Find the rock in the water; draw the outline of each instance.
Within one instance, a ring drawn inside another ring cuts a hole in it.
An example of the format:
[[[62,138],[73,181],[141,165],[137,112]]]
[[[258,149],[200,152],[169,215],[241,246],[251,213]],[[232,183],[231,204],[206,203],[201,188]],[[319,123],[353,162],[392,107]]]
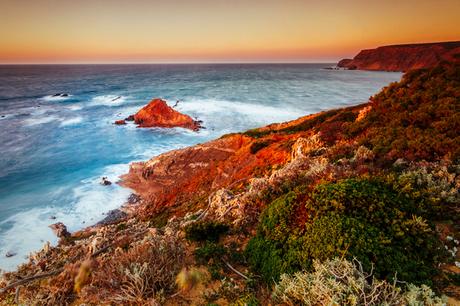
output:
[[[112,184],[113,183],[106,178],[108,177],[102,177],[101,184],[102,185],[107,186]]]
[[[129,115],[128,117],[123,120],[128,121],[134,121],[135,119],[134,120],[134,115]]]
[[[12,251],[8,251],[5,255],[5,257],[10,258],[8,257],[12,257],[18,254]]]
[[[66,226],[61,222],[59,222],[49,226],[53,231],[54,234],[59,238],[64,238],[70,236],[70,234],[67,230]]]
[[[103,220],[97,223],[97,225],[105,225],[117,222],[126,217],[127,215],[127,214],[119,209],[116,209],[109,211],[106,216]]]
[[[154,99],[133,116],[135,123],[138,124],[138,127],[162,127],[166,128],[179,127],[190,129],[196,131],[200,128],[199,122],[194,120],[189,116],[181,113],[168,106],[166,102],[160,99]]]
[[[126,125],[126,121],[124,120],[117,120],[113,123],[116,125]]]

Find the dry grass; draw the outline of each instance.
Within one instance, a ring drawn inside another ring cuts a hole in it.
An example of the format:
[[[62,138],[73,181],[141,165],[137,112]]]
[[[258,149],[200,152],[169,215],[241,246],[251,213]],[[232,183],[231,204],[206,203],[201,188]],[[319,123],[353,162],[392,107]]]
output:
[[[132,304],[155,305],[160,303],[166,293],[171,293],[175,286],[175,280],[176,276],[181,269],[184,256],[184,249],[176,236],[168,236],[154,235],[136,244],[126,251],[118,249],[113,257],[100,264],[100,268],[93,274],[93,280],[91,285],[82,290],[84,296],[83,300],[92,301],[100,303],[101,298],[111,303],[120,304]]]

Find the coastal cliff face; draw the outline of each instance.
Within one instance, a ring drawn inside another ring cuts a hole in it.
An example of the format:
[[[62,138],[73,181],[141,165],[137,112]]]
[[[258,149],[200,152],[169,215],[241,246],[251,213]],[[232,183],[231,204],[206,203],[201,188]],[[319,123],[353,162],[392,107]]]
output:
[[[390,71],[400,71],[404,72],[412,69],[427,68],[433,67],[444,61],[449,62],[460,62],[460,41],[455,42],[450,42],[398,45],[384,46],[373,49],[363,50],[352,59],[343,59],[336,66],[348,69]]]
[[[0,281],[0,306],[15,302],[28,305],[126,304],[131,305],[197,305],[213,303],[221,305],[278,304],[301,305],[304,301],[317,306],[331,301],[331,295],[318,296],[318,286],[325,287],[335,296],[346,296],[337,304],[347,304],[352,299],[358,305],[368,303],[361,298],[375,293],[375,304],[407,305],[411,303],[443,305],[443,301],[422,284],[427,284],[450,296],[452,305],[460,300],[460,288],[455,281],[460,274],[459,238],[460,175],[460,65],[441,65],[432,69],[409,71],[400,82],[389,85],[364,104],[310,115],[288,122],[223,136],[217,140],[162,154],[144,162],[132,164],[129,173],[122,177],[122,184],[132,189],[138,196],[122,208],[126,212],[122,218],[61,237],[57,247],[46,245],[15,272],[6,273]],[[372,270],[376,279],[362,290],[356,291],[356,283],[367,283],[365,275]],[[324,284],[325,277],[334,283]],[[400,286],[393,278],[396,273]]]
[[[189,129],[197,131],[200,127],[199,122],[193,120],[190,116],[181,113],[168,106],[166,102],[160,99],[153,99],[150,103],[137,112],[133,117],[135,123],[140,127],[164,127],[168,128],[175,127],[180,127]]]

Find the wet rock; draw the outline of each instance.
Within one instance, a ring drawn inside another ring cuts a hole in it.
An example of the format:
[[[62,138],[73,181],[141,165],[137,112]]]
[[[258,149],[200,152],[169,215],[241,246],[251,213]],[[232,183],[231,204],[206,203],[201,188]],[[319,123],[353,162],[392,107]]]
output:
[[[136,195],[137,194],[132,193],[128,198],[127,202],[130,204],[134,204],[138,203],[141,199],[140,196]]]
[[[135,123],[138,124],[138,127],[160,127],[167,128],[180,127],[190,129],[196,131],[200,129],[200,123],[189,116],[181,113],[175,110],[171,107],[167,105],[166,101],[159,99],[154,99],[133,116]]]
[[[56,216],[53,215],[49,217],[49,219],[54,220],[56,219]]]
[[[116,125],[126,125],[126,121],[124,120],[117,120],[113,123]]]
[[[112,184],[113,183],[106,178],[108,177],[102,177],[100,184],[106,186],[108,186]]]
[[[119,209],[115,209],[108,212],[107,213],[105,218],[96,224],[99,225],[105,225],[114,223],[118,222],[123,219],[127,217],[127,214]]]
[[[135,119],[134,120],[134,115],[131,115],[127,117],[123,120],[128,121],[134,121]]]
[[[8,251],[7,253],[6,251],[5,257],[9,258],[14,256],[18,254],[17,253],[12,251]]]
[[[70,234],[67,230],[66,226],[61,222],[59,222],[49,226],[52,230],[55,235],[59,238],[63,238],[71,236],[70,235]]]

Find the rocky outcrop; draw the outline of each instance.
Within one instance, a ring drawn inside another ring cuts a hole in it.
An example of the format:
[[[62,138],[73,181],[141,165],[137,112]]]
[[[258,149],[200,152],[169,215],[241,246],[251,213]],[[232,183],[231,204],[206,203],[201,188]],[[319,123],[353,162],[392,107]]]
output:
[[[251,145],[258,140],[240,134],[234,134],[203,144],[164,153],[146,162],[132,163],[128,174],[123,176],[121,184],[134,190],[141,198],[146,200],[143,208],[145,215],[150,215],[167,207],[172,207],[181,202],[182,209],[184,201],[194,205],[198,201],[204,201],[209,193],[240,180],[242,181],[253,176],[257,170],[259,175],[271,167],[285,163],[290,157],[290,152],[286,148],[275,142],[260,150],[255,154],[251,153]]]
[[[181,113],[168,106],[164,100],[158,99],[154,99],[147,105],[135,114],[134,114],[132,118],[136,124],[140,127],[162,127],[166,128],[179,127],[190,129],[196,131],[200,128],[200,123],[189,116]],[[126,120],[130,120],[131,116],[126,119]]]
[[[433,67],[444,61],[451,62],[460,62],[460,41],[448,42],[398,45],[384,46],[373,49],[363,50],[352,59],[343,59],[336,66],[352,70],[356,69],[361,70],[401,71],[403,72],[414,69]]]
[[[58,222],[49,226],[49,228],[51,228],[54,234],[59,238],[65,238],[70,236],[70,234],[67,230],[67,228],[62,222]]]

